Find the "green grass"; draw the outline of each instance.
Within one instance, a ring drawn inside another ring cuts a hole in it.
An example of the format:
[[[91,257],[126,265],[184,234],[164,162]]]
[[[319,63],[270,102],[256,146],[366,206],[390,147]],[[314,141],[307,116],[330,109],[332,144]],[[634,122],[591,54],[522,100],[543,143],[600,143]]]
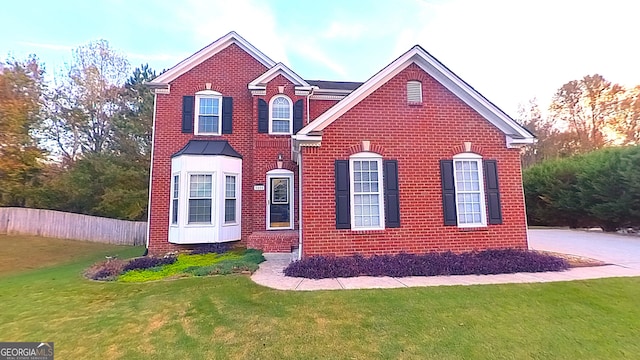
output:
[[[230,252],[222,254],[211,253],[194,255],[186,254],[179,254],[176,261],[172,264],[157,267],[148,269],[132,270],[123,274],[118,277],[118,281],[125,282],[143,282],[163,279],[173,277],[180,277],[201,276],[212,274],[229,274],[234,271],[234,267],[242,269],[246,269],[256,271],[258,263],[264,260],[260,252],[253,250],[247,250],[243,252]]]
[[[626,278],[557,283],[413,288],[378,290],[297,292],[278,291],[258,286],[245,275],[203,277],[144,283],[94,282],[81,278],[82,270],[106,253],[101,250],[85,259],[44,269],[0,276],[0,333],[3,341],[55,341],[56,358],[65,359],[371,359],[635,359],[640,352],[640,306],[640,278]],[[119,252],[131,256],[139,255],[139,248]]]
[[[141,255],[144,250],[141,246],[136,248],[125,246],[120,246],[84,241],[48,238],[26,235],[0,235],[0,276],[70,262],[86,259],[90,257],[95,258],[96,254],[103,254],[120,255],[120,252],[130,257],[132,249],[134,254]]]

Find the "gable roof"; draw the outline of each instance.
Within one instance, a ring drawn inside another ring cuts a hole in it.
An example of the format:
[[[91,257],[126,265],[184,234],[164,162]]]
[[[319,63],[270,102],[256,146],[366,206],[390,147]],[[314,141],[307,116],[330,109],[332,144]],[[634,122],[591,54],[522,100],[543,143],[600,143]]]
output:
[[[460,78],[420,46],[416,45],[384,68],[332,107],[299,131],[297,136],[304,137],[321,133],[324,129],[412,63],[416,64],[500,130],[515,143],[530,143],[535,141],[535,137],[528,131]]]
[[[261,89],[265,89],[267,83],[279,75],[283,76],[293,83],[297,87],[302,87],[309,88],[310,84],[282,63],[278,62],[277,64],[254,80],[248,84],[249,90]]]
[[[151,88],[159,88],[166,87],[172,81],[219,52],[223,50],[232,44],[236,44],[238,46],[266,67],[271,69],[276,63],[271,59],[235,32],[236,31],[232,31],[218,39],[160,75],[148,83]]]
[[[225,140],[191,140],[180,150],[171,156],[176,157],[182,155],[221,155],[240,158],[243,157]]]

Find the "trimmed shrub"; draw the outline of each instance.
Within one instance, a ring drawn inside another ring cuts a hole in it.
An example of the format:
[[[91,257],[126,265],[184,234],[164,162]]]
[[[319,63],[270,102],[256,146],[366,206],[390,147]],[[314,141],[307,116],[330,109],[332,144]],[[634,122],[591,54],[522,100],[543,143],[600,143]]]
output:
[[[562,271],[567,269],[569,265],[564,259],[549,255],[528,251],[509,249],[502,250],[489,250],[456,254],[449,252],[418,255],[402,253],[395,255],[386,255],[374,256],[366,258],[359,255],[348,257],[336,257],[316,256],[304,259],[291,263],[283,272],[287,276],[316,279],[342,277],[369,276],[389,276],[396,277],[419,276],[485,274],[496,274],[524,272]]]
[[[124,268],[127,261],[113,258],[95,264],[90,267],[86,270],[84,275],[88,278],[93,280],[110,281],[115,280],[118,276],[124,272]]]
[[[176,262],[177,259],[176,256],[170,255],[163,257],[156,257],[148,256],[136,258],[129,261],[124,267],[123,271],[127,271],[139,269],[146,269],[159,266],[172,264]]]
[[[228,252],[231,248],[231,245],[228,243],[215,243],[213,244],[199,245],[191,251],[191,254],[197,255],[198,254],[206,254],[210,253],[221,254]]]

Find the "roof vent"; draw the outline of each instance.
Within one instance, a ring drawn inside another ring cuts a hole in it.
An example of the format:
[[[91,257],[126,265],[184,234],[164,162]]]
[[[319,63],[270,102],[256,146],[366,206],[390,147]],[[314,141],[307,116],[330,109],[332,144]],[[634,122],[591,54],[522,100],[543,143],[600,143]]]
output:
[[[409,104],[421,104],[423,100],[422,99],[422,83],[419,81],[408,81],[407,84],[407,100]]]

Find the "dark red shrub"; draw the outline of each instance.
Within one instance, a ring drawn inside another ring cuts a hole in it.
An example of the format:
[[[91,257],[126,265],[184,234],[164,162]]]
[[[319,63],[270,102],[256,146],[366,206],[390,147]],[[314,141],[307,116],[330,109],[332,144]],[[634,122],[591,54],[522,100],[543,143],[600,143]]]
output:
[[[529,251],[506,249],[504,250],[489,250],[456,254],[451,252],[437,253],[429,253],[421,255],[408,254],[386,255],[373,256],[368,258],[358,255],[350,257],[334,257],[316,256],[291,263],[284,271],[285,276],[302,277],[316,279],[342,277],[369,276],[389,276],[396,277],[419,276],[456,275],[481,274],[495,274],[525,272],[559,271],[568,269],[569,265],[564,259],[552,256]]]

